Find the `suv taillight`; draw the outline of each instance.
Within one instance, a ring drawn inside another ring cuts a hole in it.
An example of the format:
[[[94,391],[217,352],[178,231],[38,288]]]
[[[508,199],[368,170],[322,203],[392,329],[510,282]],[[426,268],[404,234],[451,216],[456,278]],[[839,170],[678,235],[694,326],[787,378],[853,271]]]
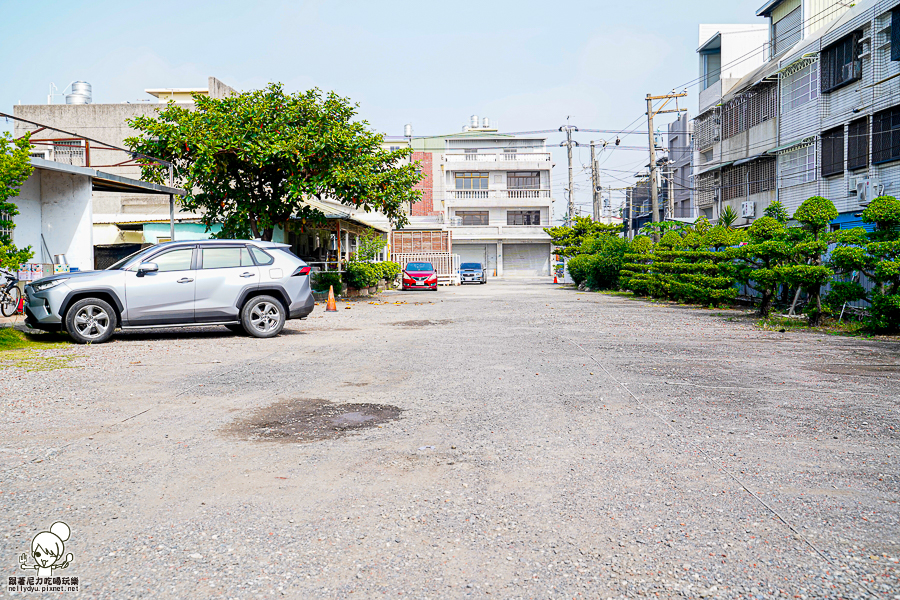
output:
[[[305,276],[309,274],[311,270],[311,267],[307,266],[303,266],[296,269],[292,276]]]

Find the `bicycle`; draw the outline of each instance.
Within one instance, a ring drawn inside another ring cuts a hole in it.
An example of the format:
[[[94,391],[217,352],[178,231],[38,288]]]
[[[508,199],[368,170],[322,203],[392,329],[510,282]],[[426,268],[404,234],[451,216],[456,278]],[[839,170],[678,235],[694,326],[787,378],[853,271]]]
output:
[[[9,317],[17,313],[21,299],[21,292],[17,285],[20,282],[16,276],[4,270],[0,270],[0,275],[2,275],[6,282],[0,291],[0,312],[5,317]]]

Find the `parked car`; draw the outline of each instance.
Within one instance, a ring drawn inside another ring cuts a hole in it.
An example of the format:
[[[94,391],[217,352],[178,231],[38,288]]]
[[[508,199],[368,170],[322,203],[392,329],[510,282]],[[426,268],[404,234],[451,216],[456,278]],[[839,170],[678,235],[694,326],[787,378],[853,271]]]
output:
[[[421,289],[428,289],[434,291],[438,290],[438,281],[437,274],[432,264],[427,262],[411,262],[407,264],[402,273],[402,290]]]
[[[460,266],[460,279],[461,283],[473,283],[486,284],[486,274],[481,263],[462,263]]]
[[[311,267],[291,252],[286,244],[240,240],[204,240],[165,243],[146,248],[123,259],[104,270],[67,273],[43,278],[26,285],[26,324],[33,328],[48,330],[65,330],[78,343],[99,343],[107,340],[116,329],[138,329],[152,327],[223,325],[234,331],[262,338],[272,337],[281,332],[287,319],[301,319],[310,314],[315,304],[308,276]]]

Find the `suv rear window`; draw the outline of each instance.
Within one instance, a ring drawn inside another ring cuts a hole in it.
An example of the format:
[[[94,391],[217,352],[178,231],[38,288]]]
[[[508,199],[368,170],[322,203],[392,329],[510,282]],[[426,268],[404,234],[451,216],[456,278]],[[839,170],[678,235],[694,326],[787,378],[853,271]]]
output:
[[[264,251],[254,246],[249,246],[250,251],[254,259],[258,265],[268,265],[274,263],[274,257],[270,255]]]

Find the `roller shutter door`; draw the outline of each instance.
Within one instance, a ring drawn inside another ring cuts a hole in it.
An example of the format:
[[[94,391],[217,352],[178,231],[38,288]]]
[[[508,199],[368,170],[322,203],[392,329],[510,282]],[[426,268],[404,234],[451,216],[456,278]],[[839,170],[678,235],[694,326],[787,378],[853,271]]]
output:
[[[549,275],[550,271],[549,257],[550,249],[550,244],[503,244],[503,276],[519,277]]]
[[[453,253],[460,255],[460,263],[472,262],[476,262],[486,266],[487,258],[486,245],[482,244],[464,244],[454,243],[452,249]]]

